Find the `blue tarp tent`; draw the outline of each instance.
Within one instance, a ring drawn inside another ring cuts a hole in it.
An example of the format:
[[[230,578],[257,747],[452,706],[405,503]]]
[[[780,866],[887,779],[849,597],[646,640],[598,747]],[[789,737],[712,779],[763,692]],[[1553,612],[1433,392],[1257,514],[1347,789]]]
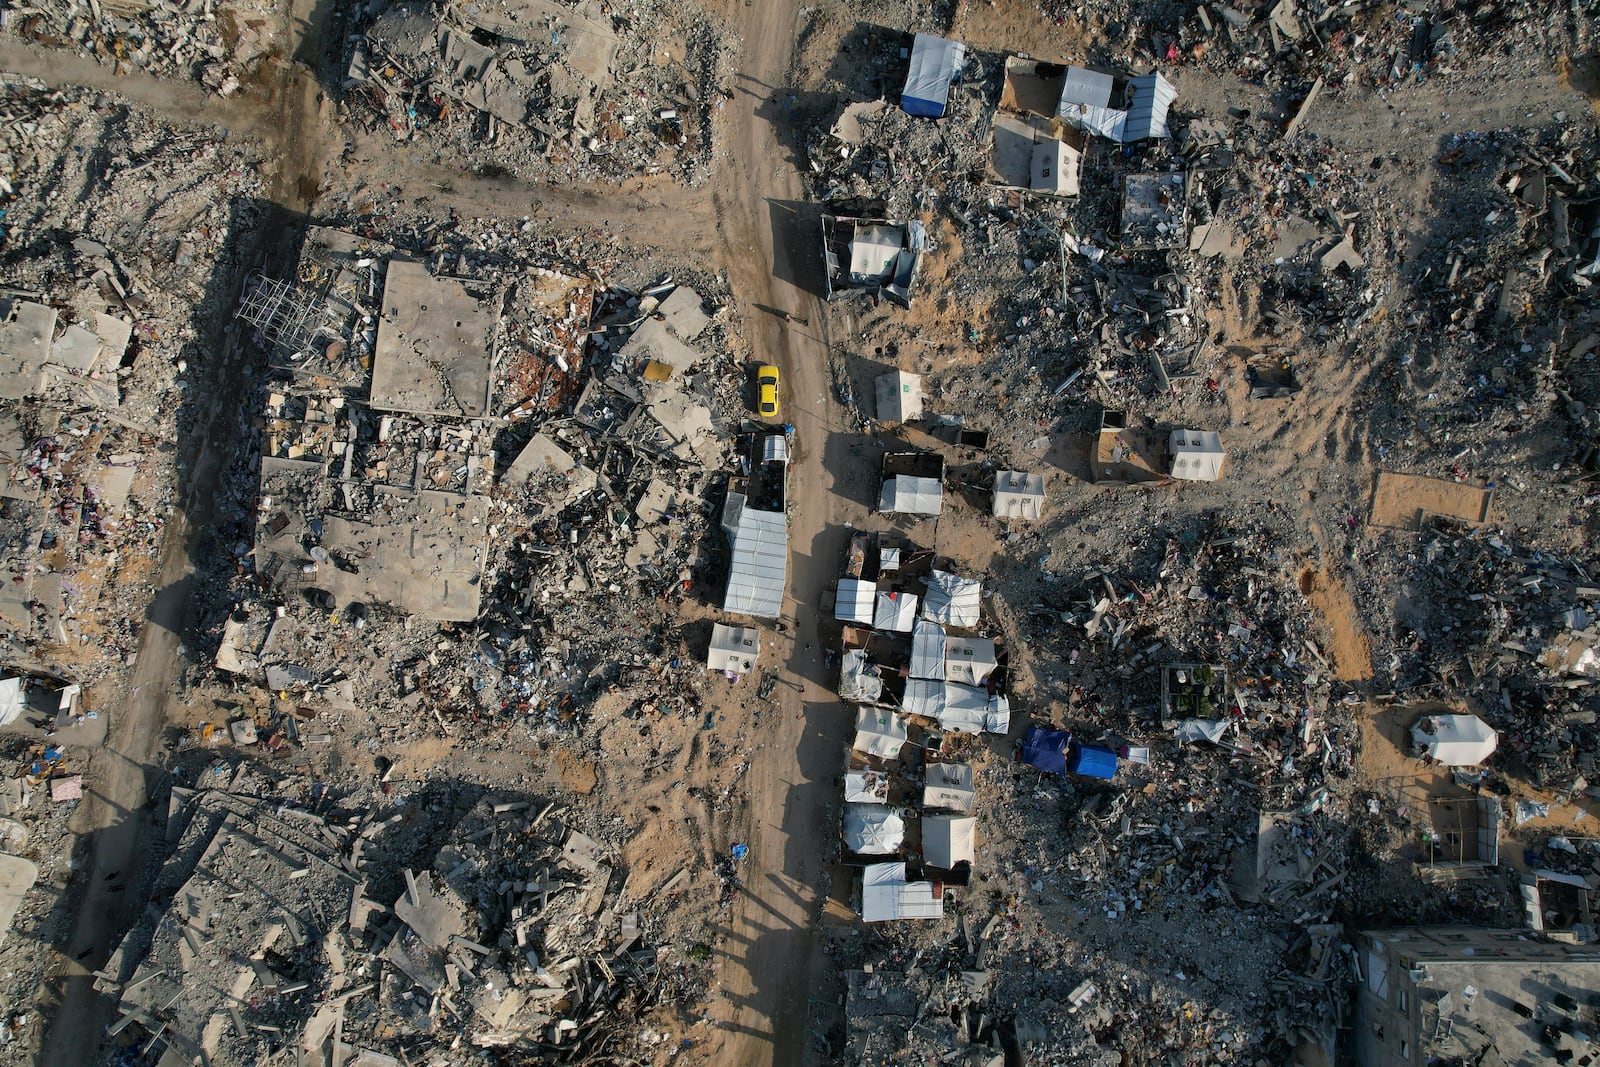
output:
[[[901,100],[901,109],[912,116],[939,118],[945,114],[949,90],[964,62],[965,46],[961,43],[919,32],[915,37],[910,59],[910,67]]]
[[[1067,753],[1070,742],[1070,734],[1066,731],[1042,729],[1036,726],[1031,727],[1024,740],[1022,751],[1022,762],[1047,773],[1064,774],[1067,766]]]
[[[1067,760],[1067,767],[1073,773],[1081,776],[1112,780],[1115,774],[1118,760],[1115,752],[1106,748],[1095,746],[1086,746],[1075,743],[1071,745]]]

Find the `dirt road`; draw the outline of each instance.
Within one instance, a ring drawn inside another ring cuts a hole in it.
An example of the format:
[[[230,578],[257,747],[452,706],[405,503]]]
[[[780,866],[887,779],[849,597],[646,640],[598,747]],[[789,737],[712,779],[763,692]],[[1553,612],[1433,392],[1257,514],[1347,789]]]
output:
[[[784,676],[789,706],[754,757],[748,777],[750,854],[724,946],[723,1000],[713,1008],[726,1043],[716,1060],[747,1065],[805,1063],[809,1046],[806,1028],[820,899],[818,887],[835,846],[831,806],[839,799],[836,784],[847,711],[829,693],[816,626],[820,595],[840,559],[837,508],[827,468],[840,456],[826,445],[841,423],[827,381],[828,325],[819,299],[801,287],[814,279],[815,220],[804,210],[802,179],[771,117],[784,114],[780,88],[763,97],[742,93],[729,103],[724,145],[715,182],[720,254],[759,361],[779,364],[785,376],[784,417],[796,428],[797,458],[790,473],[790,558],[788,616],[795,621]],[[735,9],[746,46],[739,78],[744,85],[783,86],[802,18],[799,7],[782,2]],[[809,324],[787,323],[755,306],[790,310]]]

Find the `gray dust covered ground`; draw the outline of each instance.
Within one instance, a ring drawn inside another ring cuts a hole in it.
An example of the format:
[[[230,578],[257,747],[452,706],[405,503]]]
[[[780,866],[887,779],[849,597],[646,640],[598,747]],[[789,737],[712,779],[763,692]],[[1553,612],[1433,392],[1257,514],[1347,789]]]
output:
[[[518,0],[499,3],[45,0],[0,12],[0,754],[0,1064],[885,1064],[1326,1064],[1349,1052],[1357,929],[1462,922],[1592,942],[1600,716],[1600,482],[1600,47],[1585,3],[966,3]],[[1166,137],[1110,139],[1083,131],[1111,110],[1057,111],[1069,63],[1118,85],[1155,70],[1172,90]],[[938,119],[899,108],[915,32],[964,42],[964,63]],[[1443,714],[1475,715],[1498,736],[1492,758],[1455,768],[1418,756],[1412,727]],[[1037,730],[1111,755],[1115,776],[1063,772],[1024,739]],[[1014,177],[1017,139],[1071,163],[1076,194]],[[887,275],[827,265],[851,234],[895,243]],[[887,511],[883,479],[927,475],[937,515]],[[1577,906],[1524,907],[1528,886],[1582,886]],[[756,367],[779,367],[778,413],[759,417]],[[881,380],[898,371],[921,413],[890,412]],[[954,826],[972,832],[967,864],[937,857]],[[1029,509],[997,515],[996,491],[1026,484]],[[886,595],[850,617],[852,582]]]

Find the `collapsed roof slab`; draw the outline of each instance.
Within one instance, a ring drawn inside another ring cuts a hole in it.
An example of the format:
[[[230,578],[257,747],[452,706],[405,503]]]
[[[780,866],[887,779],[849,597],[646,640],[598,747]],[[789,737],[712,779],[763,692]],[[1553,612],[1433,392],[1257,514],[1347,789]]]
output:
[[[492,305],[473,296],[459,281],[431,276],[422,263],[392,258],[387,267],[383,302],[377,335],[370,392],[370,405],[380,410],[480,418],[488,415],[491,383],[491,343],[498,316]]]

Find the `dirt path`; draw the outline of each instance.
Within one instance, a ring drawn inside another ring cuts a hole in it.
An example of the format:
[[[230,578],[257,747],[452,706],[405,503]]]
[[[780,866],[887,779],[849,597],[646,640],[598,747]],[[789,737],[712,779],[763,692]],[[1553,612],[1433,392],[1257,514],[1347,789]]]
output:
[[[807,1057],[806,1027],[816,946],[815,922],[823,899],[817,890],[834,849],[832,809],[838,799],[841,741],[848,730],[846,709],[830,695],[817,633],[819,597],[841,558],[836,529],[840,502],[832,495],[829,469],[838,476],[840,415],[827,388],[827,320],[818,297],[786,279],[812,284],[816,221],[804,210],[802,179],[765,115],[782,113],[773,99],[740,92],[730,104],[715,186],[720,256],[749,329],[756,359],[779,364],[785,376],[784,418],[796,427],[797,459],[791,469],[789,615],[796,623],[787,650],[785,712],[755,756],[748,776],[750,855],[724,947],[723,1000],[712,1008],[726,1043],[715,1061],[745,1065],[802,1063]],[[737,10],[746,47],[739,81],[780,95],[800,27],[801,10],[788,4],[763,4]],[[786,324],[755,305],[794,311],[810,325]]]

